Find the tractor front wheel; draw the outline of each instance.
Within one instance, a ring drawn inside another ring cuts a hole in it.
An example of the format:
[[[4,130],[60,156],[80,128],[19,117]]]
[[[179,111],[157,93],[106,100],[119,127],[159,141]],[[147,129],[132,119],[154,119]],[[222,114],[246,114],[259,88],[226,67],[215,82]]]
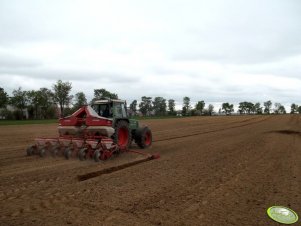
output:
[[[116,143],[119,147],[123,148],[128,149],[130,145],[132,140],[131,135],[130,129],[129,128],[129,124],[127,121],[121,120],[122,121],[118,121],[115,127],[114,143]]]

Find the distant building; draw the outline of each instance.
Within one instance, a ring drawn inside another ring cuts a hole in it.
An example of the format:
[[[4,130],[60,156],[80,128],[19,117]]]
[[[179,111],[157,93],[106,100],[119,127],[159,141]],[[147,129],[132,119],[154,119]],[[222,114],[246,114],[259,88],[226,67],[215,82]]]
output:
[[[176,116],[180,116],[181,118],[182,114],[182,112],[183,111],[180,110],[176,111]]]
[[[1,114],[1,112],[6,110],[7,111],[11,112],[12,114],[16,111],[18,110],[18,109],[11,105],[7,105],[6,108],[1,108],[0,110],[0,114]],[[23,109],[22,112],[22,118],[24,119],[28,119],[29,117],[29,113],[27,109]],[[0,120],[1,119],[6,119],[6,117],[4,115],[0,115]]]

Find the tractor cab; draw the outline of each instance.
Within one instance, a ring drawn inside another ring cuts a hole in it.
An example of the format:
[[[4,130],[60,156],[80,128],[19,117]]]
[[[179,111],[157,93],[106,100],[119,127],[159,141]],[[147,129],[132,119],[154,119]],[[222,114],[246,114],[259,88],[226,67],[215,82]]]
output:
[[[103,99],[99,100],[97,100],[93,102],[92,107],[97,113],[100,116],[107,118],[112,118],[117,119],[128,118],[128,117],[126,109],[125,101],[121,100]]]
[[[113,120],[112,126],[116,132],[113,136],[114,143],[118,144],[121,147],[125,147],[128,149],[133,139],[139,147],[144,148],[149,147],[152,142],[152,134],[150,130],[147,126],[139,127],[138,121],[134,119],[130,119],[127,113],[126,107],[126,103],[124,100],[120,100],[105,98],[101,99],[93,102],[92,107],[96,112],[99,116],[111,119]]]

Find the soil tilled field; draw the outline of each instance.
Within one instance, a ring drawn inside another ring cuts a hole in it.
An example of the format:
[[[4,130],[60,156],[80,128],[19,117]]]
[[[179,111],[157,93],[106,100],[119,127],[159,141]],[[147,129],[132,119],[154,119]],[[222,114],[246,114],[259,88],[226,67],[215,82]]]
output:
[[[96,163],[92,161],[66,160],[62,157],[51,157],[41,158],[37,156],[25,157],[25,150],[35,137],[53,137],[57,135],[56,125],[48,125],[0,126],[0,225],[209,225],[281,225],[267,218],[266,209],[274,205],[283,205],[291,208],[301,215],[301,125],[300,115],[287,115],[285,116],[244,116],[222,117],[198,117],[174,119],[141,121],[152,128],[154,141],[152,147],[145,151],[149,153],[160,153],[161,159],[146,162],[81,181],[78,180],[78,176],[139,160],[144,157],[136,154],[126,153],[102,163]],[[133,150],[138,149],[133,144]],[[295,225],[300,225],[300,221]]]

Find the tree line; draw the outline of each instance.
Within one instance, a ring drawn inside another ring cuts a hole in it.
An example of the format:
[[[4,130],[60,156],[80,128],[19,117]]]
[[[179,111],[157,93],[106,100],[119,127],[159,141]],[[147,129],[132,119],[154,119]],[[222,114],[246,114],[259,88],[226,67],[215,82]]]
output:
[[[175,115],[180,113],[183,116],[211,115],[216,114],[222,114],[231,115],[234,111],[234,105],[227,102],[222,103],[221,107],[216,113],[212,104],[210,104],[206,107],[205,100],[197,101],[195,105],[191,106],[191,102],[189,97],[183,97],[182,111],[175,111],[175,100],[171,99],[167,100],[162,97],[155,97],[153,101],[151,97],[142,96],[139,106],[139,111],[145,116],[154,115],[158,116],[163,115]],[[239,103],[237,113],[240,114],[286,114],[286,110],[284,106],[279,103],[275,103],[273,108],[272,100],[267,100],[269,101],[264,102],[262,107],[260,102],[254,103],[245,101]],[[291,106],[291,114],[300,113],[301,115],[301,107],[293,103]],[[137,104],[137,100],[134,100],[130,105],[130,110],[136,114],[138,113]]]
[[[9,96],[1,86],[0,89],[0,114],[1,118],[10,119],[25,119],[25,109],[27,113],[27,118],[34,119],[48,119],[55,118],[71,114],[81,106],[88,103],[86,96],[83,92],[78,92],[74,95],[71,95],[72,83],[59,80],[54,84],[53,84],[51,89],[43,87],[38,90],[24,90],[20,87],[12,91],[12,96]],[[206,104],[204,100],[197,101],[193,107],[191,104],[191,100],[187,96],[183,98],[182,109],[176,112],[174,99],[166,99],[162,97],[153,97],[142,96],[138,105],[138,100],[133,100],[129,105],[129,111],[130,115],[155,116],[174,116],[176,115],[189,116],[221,114],[231,115],[234,111],[234,105],[227,102],[222,104],[220,109],[216,112],[213,105],[209,104],[206,108]],[[274,109],[272,102],[269,100],[262,104],[258,103],[254,103],[245,101],[239,103],[237,113],[242,114],[286,114],[285,107],[279,103],[274,103]],[[114,99],[118,99],[118,95],[105,89],[94,89],[94,96],[90,103],[98,99],[105,97]],[[291,114],[301,113],[301,107],[294,103],[291,106]],[[8,109],[8,106],[12,106],[14,109]]]
[[[53,83],[52,90],[44,87],[37,90],[24,90],[20,87],[12,91],[12,96],[8,96],[8,95],[1,86],[0,89],[0,110],[1,108],[0,117],[7,119],[23,119],[27,118],[34,119],[52,119],[70,112],[80,105],[86,104],[86,98],[84,93],[80,92],[75,94],[75,104],[71,108],[72,100],[74,96],[70,94],[73,85],[69,82],[65,82],[58,80],[54,85]],[[8,106],[12,106],[12,109],[8,109]],[[26,113],[28,114],[26,118]]]

